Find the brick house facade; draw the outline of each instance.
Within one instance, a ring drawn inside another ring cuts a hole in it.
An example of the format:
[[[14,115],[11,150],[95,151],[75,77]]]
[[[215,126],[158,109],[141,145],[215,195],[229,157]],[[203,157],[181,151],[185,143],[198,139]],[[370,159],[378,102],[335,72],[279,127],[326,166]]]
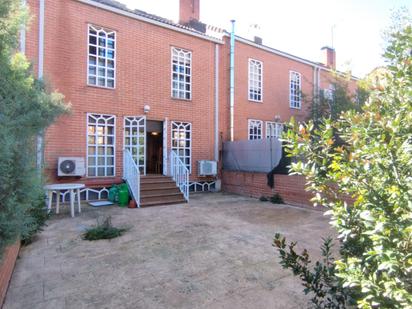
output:
[[[169,150],[178,150],[191,172],[190,181],[205,181],[213,179],[199,176],[197,165],[198,160],[218,160],[223,142],[230,139],[230,33],[214,29],[199,22],[199,0],[180,0],[180,24],[137,10],[133,11],[109,0],[26,0],[32,16],[30,27],[22,36],[22,49],[33,64],[34,71],[47,81],[51,88],[63,93],[71,106],[71,114],[61,117],[46,132],[42,140],[43,163],[50,181],[64,181],[57,178],[57,161],[59,157],[84,157],[86,164],[86,175],[80,179],[88,185],[108,185],[121,180],[123,148],[136,149],[136,159],[143,173],[167,173]],[[308,117],[309,103],[302,99],[300,92],[311,94],[319,88],[326,88],[335,62],[334,50],[326,49],[328,61],[326,65],[306,60],[236,36],[235,40],[234,95],[234,140],[261,138],[275,134],[277,124],[286,121],[292,116],[302,121]],[[251,126],[262,127],[251,136]],[[79,180],[79,178],[65,178],[64,182]]]

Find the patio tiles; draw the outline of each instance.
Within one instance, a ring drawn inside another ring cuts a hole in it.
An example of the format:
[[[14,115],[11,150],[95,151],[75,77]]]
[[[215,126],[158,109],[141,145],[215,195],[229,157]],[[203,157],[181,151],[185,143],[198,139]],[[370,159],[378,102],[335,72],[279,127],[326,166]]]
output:
[[[303,293],[300,281],[279,265],[277,255],[272,245],[273,236],[277,231],[285,234],[289,240],[299,241],[299,248],[307,247],[315,259],[319,254],[320,238],[331,234],[326,218],[318,211],[260,202],[254,199],[223,193],[192,194],[190,204],[174,205],[140,209],[131,209],[115,207],[94,208],[83,206],[84,211],[73,219],[69,216],[67,207],[58,215],[53,217],[35,242],[21,249],[3,309],[27,308],[202,308],[306,308],[308,299]],[[123,236],[109,241],[105,240],[91,242],[82,240],[81,235],[85,228],[95,224],[97,219],[110,215],[115,226],[123,225],[131,228]]]

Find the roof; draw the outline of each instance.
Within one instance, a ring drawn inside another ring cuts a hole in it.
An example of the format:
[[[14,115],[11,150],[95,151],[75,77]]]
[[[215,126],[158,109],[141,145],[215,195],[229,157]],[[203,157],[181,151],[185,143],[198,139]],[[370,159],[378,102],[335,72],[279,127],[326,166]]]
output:
[[[251,40],[244,38],[240,36],[236,35],[235,37],[237,41],[244,43],[271,53],[279,55],[290,59],[302,63],[315,67],[319,68],[323,70],[331,72],[335,71],[338,75],[343,75],[347,73],[339,71],[338,70],[334,70],[319,62],[316,62],[299,57],[286,52],[281,51],[277,49],[261,44],[258,44]],[[350,74],[351,78],[355,80],[359,80],[359,78]],[[228,32],[227,35],[231,35]]]
[[[178,30],[182,30],[186,32],[189,32],[197,36],[201,36],[205,39],[213,40],[217,40],[221,41],[221,39],[207,34],[190,27],[189,26],[176,23],[171,20],[152,14],[146,12],[141,10],[135,9],[130,9],[124,4],[118,1],[114,0],[88,0],[84,1],[80,0],[82,2],[86,2],[92,4],[93,2],[119,10],[132,15],[158,23],[164,24],[165,26],[169,26]]]

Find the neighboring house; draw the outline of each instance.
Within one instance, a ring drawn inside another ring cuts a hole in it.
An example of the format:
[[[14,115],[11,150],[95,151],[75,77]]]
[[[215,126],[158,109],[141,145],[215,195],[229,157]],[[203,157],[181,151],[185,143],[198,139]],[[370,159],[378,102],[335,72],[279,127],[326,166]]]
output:
[[[41,140],[41,157],[50,181],[83,181],[87,186],[102,187],[121,181],[123,174],[123,148],[130,151],[142,174],[170,174],[170,151],[176,152],[190,172],[190,182],[214,181],[217,177],[199,177],[198,160],[219,161],[222,141],[278,137],[283,123],[293,116],[303,121],[308,116],[308,103],[302,98],[302,94],[313,94],[328,82],[322,81],[335,67],[335,50],[326,47],[327,65],[309,61],[265,46],[258,37],[254,42],[235,35],[234,60],[234,97],[230,97],[231,33],[198,22],[200,11],[199,0],[180,0],[180,20],[178,24],[166,19],[137,10],[130,10],[116,1],[106,0],[26,0],[33,18],[28,31],[22,34],[21,48],[33,63],[35,71],[55,89],[65,95],[72,108],[71,114],[61,118],[47,130]],[[85,159],[86,173],[83,177],[57,178],[58,157],[81,157]],[[229,102],[234,102],[233,110]]]

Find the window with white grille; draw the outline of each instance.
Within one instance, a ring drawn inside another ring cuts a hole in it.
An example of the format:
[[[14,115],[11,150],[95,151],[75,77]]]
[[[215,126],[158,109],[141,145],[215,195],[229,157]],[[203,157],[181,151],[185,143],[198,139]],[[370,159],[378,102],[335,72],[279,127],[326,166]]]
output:
[[[172,86],[171,84],[173,98],[189,100],[191,99],[192,90],[192,67],[191,69],[192,61],[192,52],[178,48],[172,47]]]
[[[259,120],[248,119],[248,138],[249,140],[262,139],[263,121]]]
[[[260,61],[252,59],[249,59],[249,75],[248,84],[249,100],[254,101],[261,102],[263,98],[263,63]]]
[[[115,82],[116,50],[116,33],[113,31],[109,31],[99,27],[89,25],[88,42],[88,84],[91,85],[108,88],[115,88]]]
[[[280,138],[283,131],[283,125],[282,123],[274,122],[266,122],[266,138]]]
[[[293,108],[300,109],[301,107],[301,74],[297,72],[291,71],[290,72],[290,107]]]
[[[174,120],[171,124],[171,143],[172,143],[171,147],[172,151],[175,151],[176,153],[189,170],[189,174],[191,171],[191,135],[192,127],[191,123],[179,122],[174,122]]]
[[[141,174],[145,174],[145,166],[146,162],[145,157],[146,131],[146,118],[143,116],[130,116],[124,118],[124,149],[129,150],[135,162],[139,168]]]
[[[115,176],[115,116],[111,115],[89,114],[87,116],[87,177],[98,177]]]

